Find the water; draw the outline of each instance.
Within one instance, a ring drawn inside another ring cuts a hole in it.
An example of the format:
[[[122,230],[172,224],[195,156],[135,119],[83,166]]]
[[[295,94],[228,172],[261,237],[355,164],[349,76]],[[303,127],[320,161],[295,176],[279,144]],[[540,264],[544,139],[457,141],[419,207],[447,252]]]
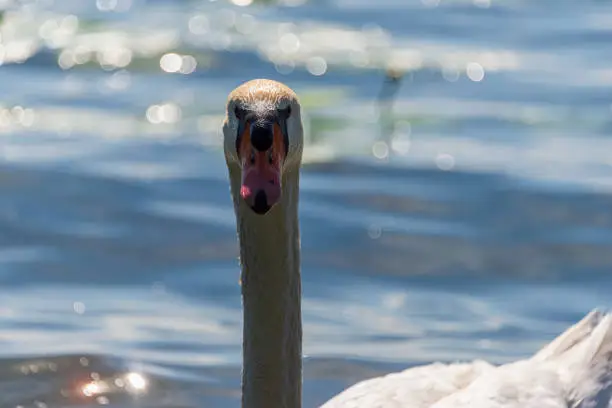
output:
[[[239,407],[241,316],[235,229],[219,135],[224,99],[233,86],[256,76],[283,80],[297,90],[307,111],[308,142],[302,181],[301,209],[304,293],[305,406],[313,407],[358,380],[420,363],[480,358],[500,363],[529,355],[593,307],[609,307],[612,257],[611,99],[612,3],[603,1],[474,1],[340,0],[254,4],[246,8],[220,1],[44,1],[3,2],[0,131],[0,266],[0,407]],[[405,74],[379,97],[387,65]]]

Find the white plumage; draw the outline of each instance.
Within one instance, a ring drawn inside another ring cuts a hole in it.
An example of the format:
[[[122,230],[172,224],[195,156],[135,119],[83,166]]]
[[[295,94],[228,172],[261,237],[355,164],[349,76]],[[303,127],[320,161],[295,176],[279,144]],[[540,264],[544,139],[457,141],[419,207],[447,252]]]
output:
[[[577,324],[571,327],[531,358],[500,366],[494,366],[482,361],[447,365],[438,363],[414,368],[382,377],[366,380],[347,389],[326,403],[320,408],[507,408],[612,408],[612,314],[593,311]]]

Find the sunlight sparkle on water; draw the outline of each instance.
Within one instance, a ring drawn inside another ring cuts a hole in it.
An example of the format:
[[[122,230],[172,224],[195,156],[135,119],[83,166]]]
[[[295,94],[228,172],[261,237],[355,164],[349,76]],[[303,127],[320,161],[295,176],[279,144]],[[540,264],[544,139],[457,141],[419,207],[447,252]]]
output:
[[[422,4],[427,7],[436,7],[439,5],[440,1],[441,0],[421,0]]]
[[[99,11],[106,12],[126,12],[131,8],[132,4],[132,0],[96,0],[96,7]]]
[[[126,379],[128,383],[134,390],[139,391],[143,391],[145,390],[147,386],[147,382],[145,378],[140,374],[135,372],[131,372],[127,374]]]
[[[175,53],[167,53],[162,56],[160,60],[160,68],[166,72],[173,73],[178,72],[180,69],[182,64],[182,60],[181,56]]]
[[[79,24],[79,20],[77,16],[73,15],[67,15],[60,19],[48,19],[42,23],[38,30],[39,37],[45,41],[51,46],[55,48],[61,46],[71,36],[78,30]]]
[[[111,70],[115,68],[123,68],[129,65],[131,62],[133,54],[132,50],[124,47],[115,47],[109,48],[97,52],[97,59],[102,68]]]
[[[297,35],[293,33],[285,33],[280,37],[279,44],[281,51],[286,54],[296,53],[300,47],[300,41]]]
[[[491,0],[473,0],[473,4],[478,7],[483,8],[489,8],[491,4]]]
[[[449,82],[456,82],[459,78],[460,74],[458,70],[454,67],[450,66],[444,66],[442,70],[442,75],[445,80]]]
[[[117,6],[118,0],[96,0],[96,6],[98,10],[103,11],[109,11],[113,10]]]
[[[163,55],[160,59],[160,68],[164,71],[170,73],[176,73],[189,74],[194,72],[197,66],[197,62],[193,56],[189,55],[181,55],[174,53],[168,53]]]
[[[437,156],[435,160],[436,164],[436,165],[440,170],[447,171],[452,170],[455,165],[455,159],[452,155],[444,153],[442,153]]]
[[[282,1],[280,2],[286,6],[292,7],[296,7],[306,3],[306,0],[280,0]]]
[[[210,30],[210,24],[208,18],[204,15],[194,15],[189,19],[188,26],[190,32],[196,35],[202,35],[207,34]]]
[[[73,304],[73,308],[76,314],[82,314],[84,313],[86,308],[84,303],[80,302],[74,302]]]
[[[231,0],[232,3],[238,6],[244,7],[249,5],[252,4],[253,0]]]
[[[275,68],[280,74],[287,75],[294,71],[295,67],[295,63],[291,60],[287,60],[285,61],[281,61],[275,62]]]
[[[406,155],[410,152],[411,143],[410,139],[394,139],[391,143],[391,147],[393,151],[401,155]]]
[[[382,141],[378,141],[373,144],[372,148],[372,152],[375,157],[379,159],[384,159],[388,157],[389,155],[389,147],[386,142]]]
[[[102,385],[103,383],[96,381],[91,381],[83,386],[81,390],[83,394],[84,395],[90,397],[98,394],[102,392],[104,387]]]
[[[321,57],[311,57],[306,63],[306,67],[309,72],[310,73],[315,76],[320,76],[325,74],[327,70],[327,63],[325,59]]]
[[[379,225],[375,224],[373,224],[368,227],[368,236],[372,239],[377,239],[381,237],[382,233],[382,229]]]
[[[483,80],[485,75],[485,72],[483,66],[478,63],[474,62],[467,64],[466,71],[466,73],[470,80],[474,81],[475,82],[479,82]]]
[[[90,375],[92,379],[83,385],[80,389],[81,394],[88,397],[106,398],[101,394],[106,394],[116,392],[120,389],[124,389],[129,392],[136,393],[142,393],[146,391],[147,387],[147,381],[145,377],[139,373],[135,372],[128,372],[125,376],[113,379],[102,380],[97,372]]]
[[[157,124],[166,123],[170,124],[178,122],[181,118],[181,111],[180,107],[171,103],[167,103],[162,105],[152,105],[148,108],[146,112],[146,116],[149,122],[153,124]]]
[[[111,75],[111,77],[106,79],[104,83],[108,89],[115,91],[126,90],[131,84],[131,75],[129,71],[123,70],[119,70]]]
[[[9,131],[13,130],[15,126],[29,127],[34,124],[35,117],[33,109],[28,108],[24,108],[21,106],[17,105],[9,109],[9,108],[0,107],[0,131]]]

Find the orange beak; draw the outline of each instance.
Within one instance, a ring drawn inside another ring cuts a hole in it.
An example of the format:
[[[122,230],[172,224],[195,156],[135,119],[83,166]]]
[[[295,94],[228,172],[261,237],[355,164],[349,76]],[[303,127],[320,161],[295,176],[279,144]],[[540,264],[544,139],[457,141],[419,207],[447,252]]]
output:
[[[246,126],[240,138],[240,144],[238,150],[242,167],[242,180],[240,192],[241,197],[256,214],[266,214],[281,198],[282,163],[284,159],[284,141],[281,129],[277,122],[256,123]]]

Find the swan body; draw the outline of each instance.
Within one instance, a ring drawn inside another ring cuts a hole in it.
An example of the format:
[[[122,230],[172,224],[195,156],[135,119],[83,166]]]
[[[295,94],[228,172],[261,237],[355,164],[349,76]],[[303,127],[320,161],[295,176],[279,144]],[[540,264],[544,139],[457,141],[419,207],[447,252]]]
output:
[[[460,364],[435,364],[422,366],[376,378],[363,381],[349,388],[326,403],[320,408],[372,408],[376,407],[395,408],[591,408],[612,408],[612,315],[593,311],[530,358],[501,366],[494,366],[483,361]]]
[[[302,356],[301,287],[299,226],[298,218],[299,176],[303,145],[303,131],[299,101],[295,92],[279,82],[260,79],[247,82],[239,86],[229,95],[223,127],[225,157],[228,169],[240,247],[241,275],[244,320],[243,341],[242,408],[301,408]],[[483,361],[452,364],[435,363],[360,382],[328,401],[321,408],[598,408],[612,408],[612,314],[593,311],[530,358],[496,367]]]

